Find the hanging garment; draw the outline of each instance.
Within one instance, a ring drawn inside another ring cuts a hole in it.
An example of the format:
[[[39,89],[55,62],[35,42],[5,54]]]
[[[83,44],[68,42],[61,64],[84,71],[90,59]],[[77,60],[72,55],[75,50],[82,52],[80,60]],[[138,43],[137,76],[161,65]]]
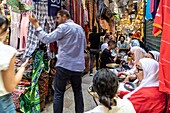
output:
[[[151,0],[147,0],[146,13],[146,18],[147,20],[152,19],[152,16],[150,12],[150,6],[151,8],[150,4],[151,6]]]
[[[54,17],[50,16],[48,16],[48,0],[42,0],[39,2],[33,2],[33,11],[32,11],[36,16],[40,26],[41,27],[45,30],[47,31],[45,32],[50,32],[54,29],[55,29],[56,24],[55,24],[56,22]],[[35,34],[35,29],[33,25],[31,24],[29,24],[28,33],[26,48],[25,52],[23,56],[23,58],[27,58],[30,57],[35,50],[39,45],[39,40]],[[47,28],[46,30],[46,26],[49,26],[48,30]],[[46,23],[47,25],[44,24]]]
[[[88,1],[89,10],[88,8],[89,12],[89,25],[91,30],[93,26],[92,24],[92,21],[93,17],[92,19],[93,15],[93,1],[89,0]]]
[[[88,12],[86,8],[84,10],[84,25],[88,25],[89,20],[88,19]]]
[[[21,32],[19,31],[20,29],[19,30],[21,15],[18,13],[16,13],[11,11],[11,29],[10,44],[11,46],[17,49],[18,45],[18,39],[20,35],[19,33]]]
[[[154,20],[157,10],[160,0],[151,0],[151,5],[150,12],[152,15],[152,17]]]
[[[170,32],[169,34],[170,28],[170,1],[168,0],[160,0],[159,6],[157,12],[154,22],[153,27],[154,25],[153,32],[154,36],[157,36],[162,32],[161,44],[160,49],[159,69],[159,90],[166,93],[170,94],[170,79],[169,75],[170,71],[170,51],[169,53],[170,45]],[[170,98],[168,98],[167,106],[167,110],[166,113],[169,113],[170,111]]]
[[[39,90],[38,81],[40,76],[43,69],[46,71],[48,70],[48,68],[44,66],[47,66],[45,61],[44,60],[44,51],[38,51],[35,53],[35,57],[33,61],[33,65],[31,86],[26,92],[26,93],[21,95],[20,98],[20,110],[25,113],[40,113],[40,99]]]
[[[61,9],[61,0],[48,0],[48,16],[56,16],[58,11]]]
[[[29,21],[29,17],[28,13],[23,13],[22,16],[21,24],[20,29],[20,43],[19,50],[25,50],[27,39],[28,27]],[[30,5],[31,1],[32,0],[23,0],[21,1],[27,4]]]

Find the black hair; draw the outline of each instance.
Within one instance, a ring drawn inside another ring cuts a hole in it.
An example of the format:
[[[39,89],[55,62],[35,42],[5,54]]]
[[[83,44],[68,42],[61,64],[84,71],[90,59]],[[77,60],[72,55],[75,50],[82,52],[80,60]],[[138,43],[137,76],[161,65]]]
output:
[[[67,19],[70,19],[70,15],[69,11],[63,9],[63,10],[58,11],[57,13],[58,13],[62,16],[64,16],[65,15]]]
[[[119,38],[119,42],[121,39],[121,37],[123,37],[125,41],[125,36],[124,36],[121,34]]]
[[[115,44],[116,44],[116,42],[112,40],[111,40],[108,42],[108,46]]]
[[[105,68],[104,70],[104,68],[100,70],[94,75],[93,81],[93,85],[92,87],[95,92],[99,95],[99,102],[101,103],[108,108],[111,109],[111,107],[113,104],[113,96],[114,98],[116,94],[118,89],[118,79],[116,75],[111,71],[110,70]]]
[[[104,41],[109,40],[109,37],[105,36],[104,39]]]
[[[153,57],[151,58],[155,59],[154,55],[150,52],[147,52]]]
[[[1,34],[7,31],[9,22],[7,18],[4,16],[0,14],[0,29],[3,29],[1,30],[0,34]],[[5,27],[2,26],[5,24]],[[2,28],[2,27],[3,27],[4,28]]]
[[[133,33],[129,33],[129,37],[134,35],[133,34]]]
[[[97,31],[97,27],[95,26],[93,26],[92,31],[94,33],[98,32]]]

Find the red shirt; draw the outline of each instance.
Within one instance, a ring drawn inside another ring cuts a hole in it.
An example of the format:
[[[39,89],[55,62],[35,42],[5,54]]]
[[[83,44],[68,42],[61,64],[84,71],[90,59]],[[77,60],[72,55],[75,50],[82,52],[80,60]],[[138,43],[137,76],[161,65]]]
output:
[[[158,87],[146,87],[142,88],[133,94],[132,94],[130,98],[128,98],[132,103],[137,113],[163,113],[164,109],[165,111],[166,101],[166,94],[161,92],[160,92]],[[122,94],[126,94],[124,93],[119,93]]]

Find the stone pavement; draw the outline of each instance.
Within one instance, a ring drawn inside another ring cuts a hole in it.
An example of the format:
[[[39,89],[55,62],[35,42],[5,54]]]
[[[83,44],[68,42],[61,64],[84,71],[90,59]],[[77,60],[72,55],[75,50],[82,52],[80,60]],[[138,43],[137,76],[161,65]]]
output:
[[[92,96],[90,96],[87,90],[87,89],[90,85],[92,82],[92,78],[94,77],[87,75],[85,75],[82,80],[83,95],[84,99],[84,110],[87,111],[93,109],[96,105],[93,100]],[[64,106],[63,113],[75,113],[74,106],[75,106],[74,103],[74,96],[71,86],[67,86],[70,87],[65,93],[64,102]],[[45,110],[41,113],[53,113],[53,104],[51,103],[49,104],[47,104]]]

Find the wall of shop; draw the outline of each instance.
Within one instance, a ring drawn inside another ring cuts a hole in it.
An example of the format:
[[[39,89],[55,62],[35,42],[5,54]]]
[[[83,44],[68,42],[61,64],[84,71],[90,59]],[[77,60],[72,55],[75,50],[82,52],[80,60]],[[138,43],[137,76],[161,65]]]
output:
[[[145,40],[146,46],[147,46],[149,50],[154,50],[159,51],[160,49],[160,43],[161,35],[157,36],[156,37],[152,35],[153,26],[151,25],[153,25],[153,21],[149,20],[147,20],[146,23],[146,33],[145,31],[146,35]]]

